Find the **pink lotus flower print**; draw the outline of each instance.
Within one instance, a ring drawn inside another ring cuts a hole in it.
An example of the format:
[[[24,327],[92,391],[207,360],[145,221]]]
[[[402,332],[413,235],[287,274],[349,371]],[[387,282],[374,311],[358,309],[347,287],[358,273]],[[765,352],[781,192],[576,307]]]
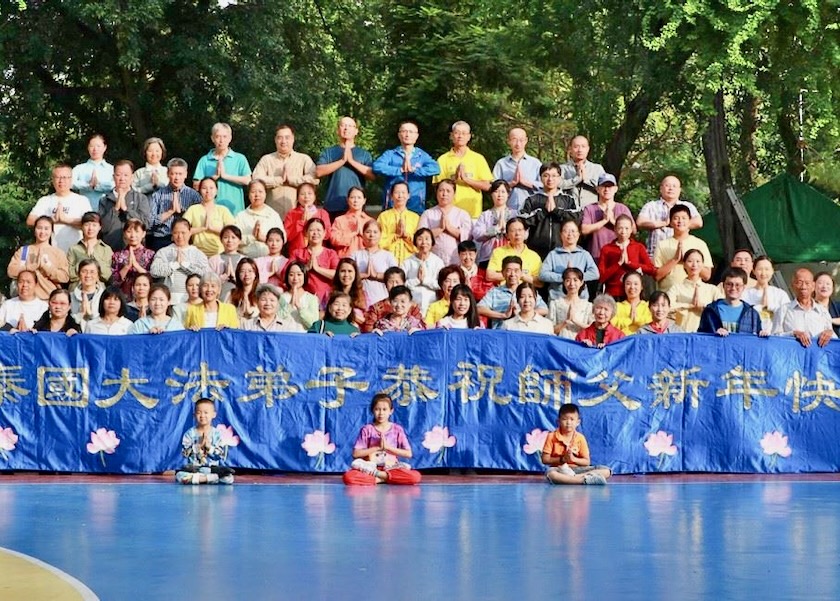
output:
[[[314,432],[305,435],[302,447],[310,457],[318,457],[315,465],[315,469],[322,469],[324,462],[325,454],[331,454],[336,450],[336,445],[330,441],[330,435],[320,430],[315,430]]]
[[[8,461],[8,452],[13,451],[15,448],[19,438],[12,428],[9,427],[5,428],[0,428],[0,455],[4,460]]]
[[[551,431],[548,431],[537,428],[525,434],[526,442],[523,446],[523,450],[526,454],[531,455],[541,453],[547,438]]]
[[[221,439],[221,444],[225,446],[238,446],[240,442],[240,438],[236,436],[231,426],[227,426],[219,423],[215,428],[220,433]]]
[[[105,454],[113,454],[121,442],[113,430],[107,430],[104,428],[100,428],[91,433],[91,442],[86,444],[87,451],[91,454],[99,453],[103,466],[105,466]]]
[[[236,436],[231,426],[227,426],[219,423],[215,428],[220,433],[220,443],[224,448],[224,455],[223,460],[227,460],[228,450],[230,446],[238,446],[240,442],[240,438]]]
[[[651,457],[659,457],[659,462],[656,470],[661,470],[667,456],[672,456],[676,455],[678,451],[677,447],[673,443],[673,435],[661,430],[651,434],[643,444]]]
[[[455,436],[450,435],[448,427],[442,426],[434,426],[431,430],[425,433],[422,445],[432,454],[438,453],[437,463],[441,463],[445,460],[446,449],[456,446],[457,440]]]
[[[786,458],[792,454],[792,450],[788,445],[788,437],[777,431],[766,433],[760,441],[760,443],[763,453],[770,456],[768,464],[768,468],[772,469],[775,465],[779,457]]]

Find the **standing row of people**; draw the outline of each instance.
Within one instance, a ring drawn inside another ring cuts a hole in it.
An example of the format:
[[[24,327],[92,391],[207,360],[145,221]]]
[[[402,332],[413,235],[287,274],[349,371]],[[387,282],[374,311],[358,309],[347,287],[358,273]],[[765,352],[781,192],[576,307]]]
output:
[[[493,180],[504,179],[511,188],[509,206],[520,211],[526,199],[542,189],[539,160],[527,153],[528,134],[521,128],[511,128],[506,139],[511,152],[496,162],[492,170],[484,156],[469,147],[472,136],[470,124],[459,120],[450,127],[451,148],[436,160],[417,145],[420,133],[418,125],[411,120],[400,123],[397,134],[400,144],[374,159],[370,152],[355,145],[359,130],[354,118],[346,116],[339,119],[337,130],[338,143],[324,150],[316,161],[295,149],[295,129],[287,123],[277,126],[274,137],[275,151],[261,157],[252,170],[248,158],[232,149],[233,131],[226,123],[214,123],[210,136],[214,148],[199,158],[192,175],[192,185],[197,190],[202,179],[211,178],[217,184],[219,204],[235,215],[245,209],[245,190],[252,179],[262,179],[268,190],[267,203],[283,217],[295,206],[298,188],[304,184],[318,185],[321,179],[329,178],[324,197],[324,208],[333,218],[347,211],[348,191],[380,176],[384,181],[383,209],[390,206],[389,190],[398,180],[409,185],[409,209],[419,214],[425,210],[427,182],[448,179],[456,181],[455,205],[467,211],[474,220],[482,211],[482,192],[487,192]],[[93,134],[88,141],[88,160],[72,168],[69,188],[88,199],[91,209],[96,211],[102,198],[117,189],[116,165],[106,161],[107,144],[103,134]],[[575,136],[567,148],[568,160],[560,170],[563,191],[571,195],[580,209],[596,201],[595,186],[604,168],[588,160],[589,142],[584,136]],[[146,139],[142,151],[145,164],[130,174],[129,189],[148,196],[171,183],[164,142],[160,137]]]

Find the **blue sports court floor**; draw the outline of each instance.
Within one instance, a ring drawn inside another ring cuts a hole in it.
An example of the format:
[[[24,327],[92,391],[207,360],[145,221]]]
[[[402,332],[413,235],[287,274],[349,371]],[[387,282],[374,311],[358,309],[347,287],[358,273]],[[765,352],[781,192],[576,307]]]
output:
[[[161,477],[113,478],[0,476],[0,598],[4,601],[51,599],[317,600],[563,600],[840,599],[840,481],[799,478],[617,478],[605,487],[552,487],[535,475],[515,477],[429,477],[420,487],[345,488],[336,477],[272,477],[241,479],[235,486],[179,486]],[[22,580],[33,588],[42,576],[25,575],[17,554],[4,557],[3,549],[30,556],[61,571],[93,594],[59,597],[12,593]]]

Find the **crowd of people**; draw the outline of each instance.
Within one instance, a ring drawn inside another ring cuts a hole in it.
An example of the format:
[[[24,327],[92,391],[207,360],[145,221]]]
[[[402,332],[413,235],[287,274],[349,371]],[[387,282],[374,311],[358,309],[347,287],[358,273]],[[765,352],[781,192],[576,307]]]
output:
[[[182,329],[229,328],[268,332],[315,332],[333,336],[443,328],[492,328],[556,335],[599,348],[627,335],[684,332],[775,334],[824,345],[840,331],[840,306],[832,300],[834,284],[831,274],[798,269],[793,281],[794,299],[772,284],[772,260],[739,249],[717,285],[709,283],[714,267],[708,246],[690,232],[703,224],[696,206],[681,198],[681,181],[671,174],[662,179],[658,198],[644,205],[637,216],[617,200],[618,180],[589,158],[589,140],[577,135],[570,141],[565,162],[541,161],[527,153],[528,134],[519,127],[508,131],[509,154],[493,165],[469,147],[472,131],[462,120],[451,125],[451,149],[436,160],[418,146],[418,124],[406,120],[398,128],[399,145],[376,158],[355,143],[359,128],[350,116],[339,119],[337,144],[324,150],[317,160],[295,150],[294,127],[282,123],[275,131],[276,152],[261,157],[252,171],[248,158],[232,149],[232,130],[221,122],[211,129],[212,149],[200,158],[190,178],[186,160],[166,157],[164,140],[150,137],[143,146],[144,166],[138,169],[127,158],[108,164],[106,139],[98,133],[88,140],[89,159],[80,165],[56,164],[52,170],[53,193],[39,199],[27,217],[34,241],[17,249],[7,268],[15,283],[13,295],[0,306],[2,330],[109,334],[158,333]],[[385,193],[376,219],[367,213],[366,183],[380,177]],[[647,232],[646,245],[634,239],[640,230]],[[435,198],[425,198],[431,183]],[[647,300],[645,289],[657,289]]]

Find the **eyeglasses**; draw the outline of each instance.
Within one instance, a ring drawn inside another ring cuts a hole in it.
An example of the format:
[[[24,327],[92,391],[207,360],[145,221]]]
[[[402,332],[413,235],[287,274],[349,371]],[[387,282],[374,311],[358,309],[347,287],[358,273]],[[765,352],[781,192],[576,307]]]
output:
[[[55,181],[62,181],[71,180],[72,178],[72,176],[53,176],[53,178],[51,178]]]

